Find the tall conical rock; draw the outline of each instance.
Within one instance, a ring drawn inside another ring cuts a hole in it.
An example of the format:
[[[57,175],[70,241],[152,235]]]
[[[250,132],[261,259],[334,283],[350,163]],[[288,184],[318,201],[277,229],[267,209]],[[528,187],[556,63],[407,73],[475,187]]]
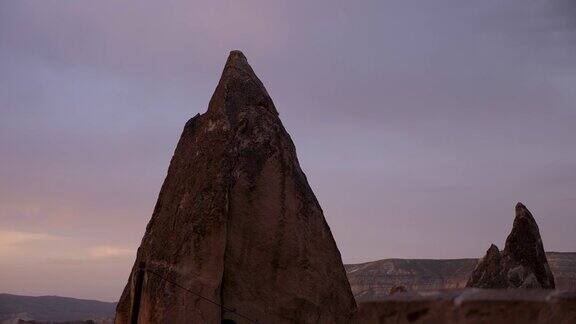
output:
[[[293,142],[283,126],[271,98],[241,52],[233,50],[228,58],[223,73],[205,114],[195,116],[187,122],[171,162],[155,208],[138,251],[134,267],[117,307],[116,323],[128,323],[134,292],[134,279],[139,262],[146,262],[139,319],[139,323],[220,323],[220,319],[231,319],[239,323],[248,322],[247,318],[264,323],[347,323],[355,313],[356,305],[347,280],[341,257],[321,209],[298,162]],[[165,278],[223,306],[219,307],[174,285]]]
[[[512,230],[507,238],[504,250],[500,251],[493,243],[486,254],[479,262],[467,283],[467,287],[488,288],[542,288],[551,289],[555,288],[554,278],[547,261],[538,227],[534,218],[528,209],[523,204],[517,203],[515,210],[515,217]]]

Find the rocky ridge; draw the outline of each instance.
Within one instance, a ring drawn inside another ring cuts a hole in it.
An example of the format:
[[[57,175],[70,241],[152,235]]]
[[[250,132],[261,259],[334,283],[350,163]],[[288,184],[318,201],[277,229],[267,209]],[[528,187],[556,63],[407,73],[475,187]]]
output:
[[[576,292],[564,292],[540,289],[536,290],[494,290],[471,288],[439,291],[414,292],[398,293],[381,299],[383,300],[360,303],[356,323],[367,324],[406,323],[446,324],[473,323],[507,324],[514,323],[534,324],[555,323],[576,323]]]
[[[409,291],[428,291],[464,288],[472,272],[478,263],[478,259],[470,258],[466,259],[386,259],[356,264],[346,264],[345,266],[350,285],[357,301],[376,300],[386,298],[391,288],[397,285],[402,285]],[[576,252],[546,252],[547,259],[555,279],[556,289],[564,291],[576,291]]]
[[[90,320],[93,323],[104,324],[112,323],[112,320],[116,303],[80,299],[56,296],[25,296],[0,293],[0,324],[10,324],[29,321],[34,321],[37,323],[57,323],[61,322],[84,321]]]

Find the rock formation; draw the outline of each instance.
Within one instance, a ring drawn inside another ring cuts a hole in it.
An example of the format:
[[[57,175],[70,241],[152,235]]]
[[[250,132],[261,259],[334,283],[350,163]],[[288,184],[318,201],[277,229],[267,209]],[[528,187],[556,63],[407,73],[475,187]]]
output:
[[[547,261],[537,224],[529,210],[523,204],[519,203],[515,207],[516,214],[511,232],[506,241],[504,250],[500,251],[495,245],[491,245],[486,254],[480,261],[467,282],[467,287],[488,288],[540,288],[551,289],[555,288],[554,278]]]
[[[393,286],[400,285],[406,287],[407,291],[428,291],[464,288],[471,274],[478,263],[478,259],[386,259],[357,264],[351,264],[345,265],[350,285],[357,302],[378,300],[386,297]],[[576,252],[546,252],[546,257],[554,277],[555,289],[565,291],[576,291]]]
[[[128,323],[134,292],[134,279],[138,263],[146,262],[138,323],[218,323],[226,318],[241,323],[257,320],[262,323],[347,323],[354,314],[356,307],[345,273],[340,254],[318,203],[298,162],[293,142],[283,126],[271,98],[241,52],[233,50],[228,58],[224,70],[205,114],[195,116],[187,122],[171,162],[155,208],[138,251],[136,261],[117,308],[116,323]],[[217,306],[166,281],[171,281],[223,306]]]
[[[355,323],[362,324],[396,324],[400,323],[445,324],[466,324],[477,323],[503,324],[520,323],[525,324],[576,323],[576,293],[537,289],[533,290],[517,289],[496,290],[478,289],[457,289],[422,292],[409,292],[387,296],[380,300],[358,303],[358,313]]]

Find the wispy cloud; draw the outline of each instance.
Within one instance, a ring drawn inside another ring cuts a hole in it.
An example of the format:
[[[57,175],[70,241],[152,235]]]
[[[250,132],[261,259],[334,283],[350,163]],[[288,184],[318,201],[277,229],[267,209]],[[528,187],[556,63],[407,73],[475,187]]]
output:
[[[18,230],[4,230],[0,229],[0,256],[6,256],[25,257],[29,259],[44,260],[48,259],[54,261],[68,263],[68,261],[74,261],[71,263],[82,263],[88,261],[92,262],[124,257],[129,257],[136,253],[134,249],[123,246],[119,246],[108,244],[102,245],[87,239],[61,236],[45,233],[33,232]]]
[[[12,252],[17,250],[29,244],[29,243],[51,241],[58,239],[60,238],[51,234],[30,232],[14,230],[0,230],[0,254],[4,254]]]
[[[127,248],[120,247],[114,246],[97,246],[89,248],[88,255],[90,259],[94,259],[96,260],[101,259],[121,257],[130,256],[134,254],[135,250]]]

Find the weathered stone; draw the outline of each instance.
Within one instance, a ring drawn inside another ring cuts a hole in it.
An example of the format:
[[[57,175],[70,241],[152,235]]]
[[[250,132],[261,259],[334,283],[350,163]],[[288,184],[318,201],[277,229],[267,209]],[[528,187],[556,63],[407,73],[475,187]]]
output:
[[[355,323],[362,324],[413,323],[437,324],[484,323],[499,324],[522,323],[576,323],[576,294],[543,289],[529,290],[501,290],[468,288],[451,290],[418,292],[409,292],[385,297],[378,301],[360,303]]]
[[[464,288],[472,273],[478,263],[478,259],[385,259],[357,264],[349,264],[345,266],[352,291],[355,296],[357,302],[378,300],[388,295],[391,288],[397,285],[402,285],[409,291],[429,291],[434,290]],[[546,257],[554,277],[555,289],[566,291],[576,291],[576,253],[566,252],[546,252]]]
[[[487,251],[485,256],[479,261],[476,268],[471,274],[467,284],[468,287],[486,288],[507,288],[507,282],[502,263],[502,256],[497,246],[492,244]]]
[[[139,323],[218,323],[223,319],[232,319],[239,323],[248,321],[242,315],[262,323],[348,323],[355,312],[356,305],[347,280],[339,252],[319,205],[300,167],[292,141],[282,124],[272,100],[241,52],[232,51],[206,113],[194,117],[187,122],[171,162],[154,211],[138,251],[134,268],[117,307],[116,323],[128,323],[134,290],[133,279],[137,264],[144,260],[148,270],[145,274]],[[154,275],[151,271],[224,306],[218,307]]]
[[[554,277],[548,264],[537,224],[530,212],[523,204],[519,203],[515,207],[516,214],[512,230],[506,241],[504,250],[500,252],[496,246],[492,245],[485,255],[480,261],[467,282],[467,287],[488,288],[542,288],[551,289],[555,288]]]

